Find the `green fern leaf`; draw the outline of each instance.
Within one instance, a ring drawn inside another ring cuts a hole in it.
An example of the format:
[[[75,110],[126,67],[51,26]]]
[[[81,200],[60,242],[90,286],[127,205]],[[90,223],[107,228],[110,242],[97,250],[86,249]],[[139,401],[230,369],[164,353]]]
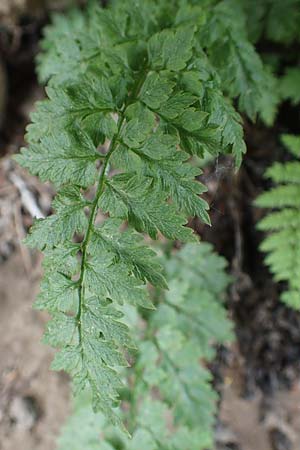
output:
[[[141,244],[141,237],[137,234],[127,231],[121,233],[118,231],[123,221],[115,219],[105,221],[100,227],[95,228],[91,243],[91,254],[100,254],[104,251],[111,253],[119,261],[133,271],[136,277],[143,281],[148,281],[155,286],[162,288],[167,288],[163,267],[159,263],[155,257],[155,252],[144,245]]]
[[[245,111],[248,116],[253,120],[258,112],[270,122],[276,111],[276,106],[279,101],[279,97],[275,90],[271,90],[273,83],[272,75],[265,70],[261,61],[252,44],[248,40],[246,32],[246,18],[243,10],[243,6],[242,2],[234,0],[217,2],[211,9],[208,22],[203,31],[203,41],[205,42],[210,60],[220,73],[225,90],[232,98],[239,97],[239,107],[241,111]],[[268,110],[273,103],[272,111]]]
[[[164,275],[154,253],[140,244],[136,232],[146,234],[155,240],[160,234],[169,239],[183,241],[195,240],[192,230],[186,226],[190,216],[197,215],[208,224],[207,204],[200,196],[206,188],[196,180],[200,172],[193,167],[188,155],[202,155],[206,150],[216,157],[220,153],[233,153],[239,165],[244,150],[240,119],[222,94],[219,74],[212,66],[201,45],[205,22],[205,11],[198,6],[175,2],[165,5],[147,0],[114,2],[106,9],[91,5],[81,20],[76,11],[64,19],[56,18],[53,27],[48,28],[42,44],[44,51],[39,60],[39,71],[43,80],[48,79],[47,99],[39,103],[27,131],[28,149],[23,149],[17,160],[32,173],[55,184],[59,192],[53,203],[54,214],[34,224],[27,239],[27,244],[45,252],[45,276],[36,306],[53,314],[45,339],[59,349],[53,367],[70,372],[77,393],[88,386],[91,390],[95,410],[101,410],[115,423],[120,425],[121,419],[116,409],[121,387],[119,368],[124,362],[123,356],[132,342],[127,328],[122,321],[122,315],[128,305],[152,307],[145,285],[148,281],[157,287],[166,286]],[[248,92],[234,89],[234,95],[247,96],[247,102],[253,102],[247,82],[240,87]],[[227,119],[216,114],[221,103]],[[218,102],[213,102],[214,88],[219,94]],[[257,59],[251,46],[250,56]],[[258,62],[253,69],[262,69]],[[221,314],[216,305],[215,314]]]
[[[273,0],[270,5],[267,17],[266,30],[267,37],[272,40],[276,42],[282,42],[285,44],[291,43],[294,39],[299,37],[300,4],[299,0],[286,0],[284,3],[279,0]]]
[[[33,144],[29,150],[23,148],[21,154],[16,156],[16,160],[25,167],[30,169],[31,173],[39,176],[42,181],[51,181],[57,185],[72,182],[75,178],[78,185],[83,187],[91,185],[96,181],[97,173],[95,163],[100,157],[92,141],[87,134],[73,129],[71,133],[54,134],[49,137],[42,138],[39,144]]]
[[[173,206],[165,202],[166,195],[157,189],[151,189],[151,179],[142,178],[128,174],[114,176],[107,184],[105,194],[101,200],[100,206],[106,213],[108,210],[112,217],[127,219],[132,226],[139,232],[147,232],[152,239],[156,239],[159,230],[165,237],[171,239],[178,239],[182,241],[188,241],[193,240],[192,230],[182,226],[185,222],[184,218],[180,216]]]
[[[282,301],[294,308],[300,308],[300,248],[299,241],[300,237],[299,233],[300,215],[300,165],[299,160],[285,163],[274,163],[266,172],[266,177],[270,178],[277,186],[262,194],[256,199],[256,205],[260,207],[276,209],[258,223],[258,228],[270,234],[262,241],[261,248],[267,254],[265,261],[273,274],[276,281],[284,281],[287,285],[287,290],[281,294]],[[287,146],[292,154],[299,155],[299,138],[295,136],[284,135],[282,139]]]

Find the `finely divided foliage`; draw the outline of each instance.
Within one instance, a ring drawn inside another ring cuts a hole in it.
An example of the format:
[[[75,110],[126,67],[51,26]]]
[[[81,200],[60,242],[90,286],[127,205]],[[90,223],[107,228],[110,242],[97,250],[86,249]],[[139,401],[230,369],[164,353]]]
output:
[[[287,289],[282,293],[281,298],[284,302],[290,306],[298,309],[300,305],[300,196],[300,161],[290,161],[285,163],[274,163],[266,172],[266,177],[271,179],[275,185],[272,189],[260,195],[256,201],[257,206],[265,208],[272,208],[274,211],[270,213],[263,219],[258,224],[259,229],[269,232],[269,236],[265,238],[261,245],[261,249],[268,254],[265,260],[274,275],[276,281],[283,281],[287,283]],[[300,158],[300,137],[292,135],[283,135],[282,141],[290,152],[296,157]]]
[[[276,43],[274,47],[275,51],[270,50],[266,52],[266,57],[274,72],[278,74],[277,80],[269,74],[269,87],[267,95],[261,96],[261,101],[264,111],[261,111],[261,116],[268,125],[271,125],[275,117],[276,109],[276,105],[279,101],[289,99],[294,105],[300,102],[299,88],[300,80],[300,72],[299,59],[291,57],[291,52],[287,52],[287,45],[298,45],[300,41],[300,0],[261,0],[257,2],[254,0],[239,0],[240,5],[243,9],[247,18],[245,25],[251,42],[266,41],[271,42],[270,49],[272,48],[272,43]]]
[[[127,309],[126,320],[134,326],[136,341],[139,342],[136,361],[132,368],[126,371],[127,379],[126,386],[122,394],[124,405],[121,411],[124,422],[132,435],[132,439],[110,427],[102,414],[93,415],[88,405],[88,397],[84,397],[77,401],[74,413],[68,421],[59,439],[59,450],[80,450],[84,449],[113,450],[157,450],[161,449],[178,450],[197,450],[213,448],[213,429],[217,396],[211,385],[211,375],[204,364],[214,358],[215,351],[213,345],[229,341],[232,337],[231,324],[227,318],[222,302],[229,279],[225,272],[225,260],[214,254],[210,245],[204,243],[187,245],[165,262],[169,290],[164,297],[163,292],[157,292],[152,296],[157,308],[147,320],[147,324],[133,311]]]
[[[209,224],[208,204],[199,196],[206,188],[195,179],[201,173],[189,160],[192,155],[202,156],[205,151],[216,156],[220,153],[233,153],[238,166],[245,148],[240,117],[222,91],[233,97],[239,96],[240,107],[253,117],[259,106],[251,98],[259,99],[257,77],[263,77],[263,66],[250,43],[245,44],[247,61],[239,61],[244,50],[237,52],[233,65],[234,73],[218,67],[218,58],[229,42],[230,52],[234,51],[238,30],[231,30],[231,20],[225,25],[228,36],[219,48],[219,36],[225,26],[219,18],[214,23],[214,14],[221,13],[228,2],[208,2],[202,8],[197,2],[182,0],[167,2],[148,0],[128,0],[115,2],[107,9],[91,6],[85,14],[75,11],[67,18],[56,18],[54,26],[47,30],[43,46],[45,52],[40,58],[40,79],[49,81],[47,89],[48,99],[39,103],[28,128],[29,149],[23,149],[17,161],[45,181],[51,181],[58,189],[51,217],[35,222],[27,239],[28,245],[44,251],[44,278],[36,306],[53,314],[45,335],[45,341],[60,349],[53,363],[53,368],[69,372],[72,376],[76,393],[88,386],[92,389],[94,410],[104,412],[114,424],[122,424],[115,410],[122,385],[118,368],[127,365],[126,351],[135,345],[122,318],[125,304],[153,308],[146,289],[147,281],[158,288],[167,287],[163,271],[153,251],[144,246],[137,233],[145,233],[155,240],[159,234],[173,240],[189,241],[194,239],[192,232],[186,225],[188,217],[196,215]],[[100,209],[105,216],[101,226],[97,219]],[[216,25],[217,36],[206,40]],[[252,58],[254,62],[254,70],[249,66]]]

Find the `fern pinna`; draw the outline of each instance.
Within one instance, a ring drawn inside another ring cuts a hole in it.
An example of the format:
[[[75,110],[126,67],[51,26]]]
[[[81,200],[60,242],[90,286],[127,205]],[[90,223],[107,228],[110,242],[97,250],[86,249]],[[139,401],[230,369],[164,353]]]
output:
[[[60,349],[52,365],[54,369],[68,371],[72,376],[76,393],[88,386],[92,389],[94,410],[104,412],[114,424],[122,425],[115,411],[122,385],[118,371],[120,366],[126,366],[126,350],[134,346],[128,328],[122,320],[124,304],[153,308],[146,289],[147,282],[159,288],[166,287],[165,277],[155,254],[141,242],[141,233],[145,233],[155,240],[159,234],[171,240],[188,241],[195,239],[190,229],[185,226],[189,216],[197,216],[209,224],[208,205],[200,196],[206,188],[196,180],[200,172],[189,160],[192,155],[202,156],[205,151],[217,156],[220,152],[233,154],[239,166],[245,147],[240,117],[223,93],[229,91],[222,84],[205,41],[205,33],[215,6],[207,3],[207,11],[195,2],[181,1],[126,0],[114,3],[107,9],[91,6],[85,14],[75,11],[67,18],[56,19],[56,24],[48,29],[43,45],[44,53],[40,58],[40,77],[48,80],[47,99],[39,103],[28,128],[29,149],[23,149],[16,160],[44,181],[50,181],[59,189],[53,204],[54,213],[50,217],[35,222],[27,239],[27,245],[44,251],[44,276],[36,307],[50,312],[53,316],[47,327],[45,341]],[[242,95],[241,91],[235,89],[232,95]],[[98,211],[102,212],[103,221],[98,220]],[[245,76],[240,70],[237,74],[243,80]]]
[[[274,275],[276,281],[283,281],[287,283],[287,288],[281,295],[281,299],[288,305],[298,309],[300,306],[300,235],[299,231],[300,219],[300,161],[291,161],[284,163],[274,163],[266,172],[266,177],[271,179],[275,185],[272,189],[261,194],[256,201],[257,206],[265,208],[272,208],[274,211],[270,213],[258,223],[258,228],[264,231],[268,231],[269,235],[264,240],[261,245],[261,249],[267,253],[265,260]],[[292,135],[283,135],[282,140],[284,144],[291,154],[299,158],[300,154],[300,137]]]
[[[213,253],[210,245],[205,243],[187,245],[164,261],[169,289],[165,294],[157,289],[153,294],[153,301],[157,307],[155,311],[143,318],[130,308],[126,310],[125,319],[133,328],[138,350],[134,365],[124,373],[126,380],[121,396],[123,401],[121,411],[124,422],[132,435],[132,439],[110,426],[101,414],[94,415],[89,408],[89,396],[83,396],[76,401],[75,410],[64,427],[58,443],[59,450],[94,450],[138,450],[143,449],[198,450],[212,448],[214,441],[214,420],[217,396],[211,385],[211,375],[205,366],[215,355],[214,345],[230,341],[232,336],[231,323],[226,316],[226,311],[222,303],[229,278],[225,271],[226,261]]]

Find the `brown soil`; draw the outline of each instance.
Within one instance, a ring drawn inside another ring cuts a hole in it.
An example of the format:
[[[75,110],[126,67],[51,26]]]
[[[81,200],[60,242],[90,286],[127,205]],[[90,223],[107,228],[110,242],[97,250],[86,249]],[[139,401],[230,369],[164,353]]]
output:
[[[299,450],[300,446],[300,381],[296,380],[291,390],[280,389],[268,396],[256,387],[253,391],[251,397],[244,397],[244,377],[246,360],[242,357],[237,345],[234,345],[230,352],[230,363],[225,370],[221,391],[221,399],[219,414],[219,424],[216,435],[217,441],[226,444],[220,446],[220,450]]]
[[[40,342],[46,318],[44,315],[32,309],[32,303],[38,289],[39,275],[34,276],[34,269],[29,278],[25,271],[24,262],[20,253],[15,253],[8,261],[0,266],[0,327],[1,331],[0,354],[0,450],[53,450],[58,432],[69,411],[69,387],[67,377],[62,374],[48,370],[53,356],[53,351]]]

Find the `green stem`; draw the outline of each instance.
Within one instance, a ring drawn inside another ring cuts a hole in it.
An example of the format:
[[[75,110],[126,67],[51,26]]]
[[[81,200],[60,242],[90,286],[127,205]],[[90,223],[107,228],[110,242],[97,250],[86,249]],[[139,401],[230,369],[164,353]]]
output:
[[[80,277],[78,283],[78,289],[79,301],[77,317],[76,317],[78,324],[79,336],[81,342],[81,315],[83,306],[84,298],[84,281],[86,264],[87,256],[87,250],[91,235],[91,234],[98,210],[97,206],[100,198],[103,192],[105,183],[105,176],[109,161],[112,154],[116,148],[118,141],[121,129],[124,122],[124,115],[119,117],[118,126],[118,130],[111,142],[103,164],[101,170],[96,193],[91,207],[91,211],[88,224],[87,232],[85,236],[84,240],[82,244],[82,255],[80,271]]]
[[[169,307],[173,309],[178,313],[184,315],[198,326],[200,325],[200,319],[197,318],[197,315],[195,315],[188,313],[189,312],[179,306],[174,304],[166,299],[164,299],[164,303],[168,305]]]
[[[119,116],[117,132],[114,136],[111,142],[100,172],[96,193],[93,201],[91,205],[91,211],[88,223],[87,231],[84,239],[82,243],[82,255],[80,269],[80,276],[78,282],[78,296],[79,300],[76,318],[78,325],[79,337],[79,341],[82,342],[82,327],[81,318],[84,305],[84,297],[85,291],[84,282],[88,249],[89,244],[92,231],[98,210],[98,202],[104,190],[105,184],[106,173],[110,159],[117,146],[120,136],[123,124],[124,124],[126,108],[137,99],[138,95],[147,75],[147,70],[144,69],[138,78],[133,89]]]
[[[175,376],[179,381],[186,396],[192,401],[197,401],[197,400],[193,394],[191,394],[189,389],[184,380],[182,380],[180,376],[179,369],[170,357],[167,352],[163,350],[160,346],[158,341],[156,337],[154,336],[153,340],[154,344],[159,352],[161,352],[166,361],[173,372]]]

